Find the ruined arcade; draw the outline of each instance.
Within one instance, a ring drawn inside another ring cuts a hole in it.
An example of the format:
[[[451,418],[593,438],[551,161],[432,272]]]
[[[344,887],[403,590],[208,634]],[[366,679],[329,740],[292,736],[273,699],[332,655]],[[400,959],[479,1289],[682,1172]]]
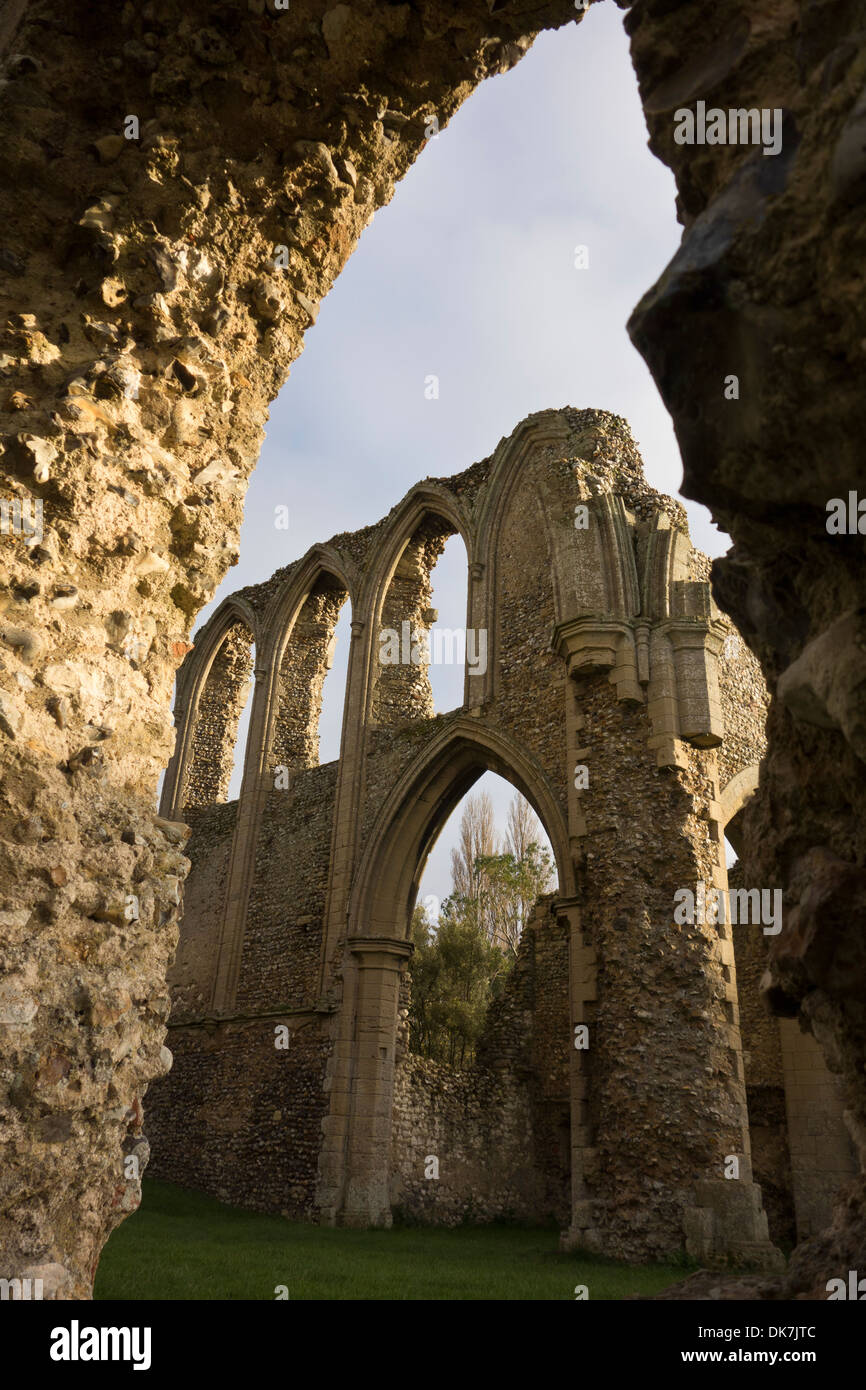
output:
[[[766,702],[758,666],[710,599],[706,559],[691,547],[682,506],[648,487],[626,422],[603,412],[560,410],[529,417],[487,459],[454,477],[420,482],[379,525],[330,539],[266,583],[227,598],[202,630],[179,675],[176,751],[164,785],[162,814],[191,823],[191,870],[178,958],[170,973],[172,1074],[152,1091],[147,1125],[155,1173],[237,1202],[333,1224],[390,1224],[393,1207],[433,1223],[512,1216],[561,1222],[570,1244],[633,1260],[685,1251],[706,1263],[769,1266],[776,1260],[752,1166],[732,927],[675,923],[675,891],[688,883],[727,885],[723,834],[756,786]],[[468,1075],[414,1057],[405,1024],[408,923],[425,855],[452,807],[484,769],[499,771],[528,797],[552,839],[560,891],[539,903],[506,998],[491,1010],[481,1065]],[[470,560],[466,628],[482,635],[486,662],[467,662],[463,708],[434,717],[423,637],[414,662],[382,663],[383,635],[407,624],[419,638],[435,622],[429,575],[447,536],[459,532]],[[340,760],[319,767],[315,728],[337,613],[347,595],[352,605],[352,637]],[[224,805],[234,734],[255,646],[255,689],[240,799]],[[424,1183],[427,1154],[442,1153],[440,1180]],[[838,1096],[825,1074],[832,1123],[840,1126]],[[851,1169],[844,1142],[834,1187]],[[739,1161],[739,1181],[725,1180],[732,1155]]]

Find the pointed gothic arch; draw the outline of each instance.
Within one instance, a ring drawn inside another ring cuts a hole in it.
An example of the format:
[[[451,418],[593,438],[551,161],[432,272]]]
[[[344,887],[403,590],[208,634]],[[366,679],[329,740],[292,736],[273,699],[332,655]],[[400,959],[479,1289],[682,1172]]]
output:
[[[179,817],[186,806],[201,805],[226,799],[235,759],[235,746],[239,722],[260,638],[260,627],[254,609],[239,596],[233,594],[222,603],[195,638],[193,648],[179,672],[175,702],[176,748],[167,770],[160,802],[160,813],[170,819]]]
[[[384,804],[372,830],[369,846],[349,905],[350,936],[353,928],[372,940],[378,935],[391,939],[407,934],[409,917],[428,850],[457,804],[485,771],[494,771],[513,785],[526,797],[548,834],[553,850],[563,897],[573,898],[576,890],[574,867],[569,850],[566,820],[555,793],[538,762],[509,735],[462,716],[449,725],[407,769]]]

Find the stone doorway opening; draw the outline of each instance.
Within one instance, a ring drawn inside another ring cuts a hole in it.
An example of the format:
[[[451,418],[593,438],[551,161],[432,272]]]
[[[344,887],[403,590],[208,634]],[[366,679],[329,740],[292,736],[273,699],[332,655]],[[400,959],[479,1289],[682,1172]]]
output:
[[[406,1020],[410,1052],[460,1069],[473,1065],[490,1005],[501,998],[519,953],[523,933],[541,896],[555,894],[557,883],[549,837],[526,799],[505,780],[488,772],[477,781],[444,822],[419,869],[420,886],[410,920],[409,936],[414,948],[406,978],[409,1000]]]
[[[393,1213],[443,1224],[517,1216],[527,1221],[568,1221],[571,1165],[562,1162],[563,1132],[569,1132],[573,1062],[569,1055],[568,920],[558,909],[558,892],[548,890],[524,906],[508,979],[488,1005],[469,1067],[455,1065],[455,1055],[443,1060],[411,1052],[409,963],[419,935],[416,908],[427,859],[451,818],[473,787],[491,771],[518,791],[540,833],[549,870],[544,886],[551,889],[573,871],[561,853],[568,840],[559,814],[527,758],[501,736],[465,718],[428,755],[387,814],[351,905],[342,1004],[355,1020],[353,1036],[338,1041],[331,1075],[346,1085],[345,1163],[342,1199],[329,1218],[345,1225],[392,1224]],[[472,914],[485,906],[472,894],[480,885],[472,876],[474,849],[498,848],[478,823],[468,827],[457,876],[468,873],[460,903],[445,908],[440,919],[455,948],[472,931]],[[538,990],[538,969],[548,972],[543,990]],[[319,1174],[327,1174],[327,1145]]]

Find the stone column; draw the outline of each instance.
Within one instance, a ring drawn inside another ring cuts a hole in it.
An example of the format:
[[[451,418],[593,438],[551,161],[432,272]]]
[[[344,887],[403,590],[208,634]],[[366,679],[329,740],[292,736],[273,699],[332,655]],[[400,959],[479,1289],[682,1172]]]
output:
[[[349,943],[358,974],[353,1042],[353,1064],[349,1086],[349,1102],[344,1193],[339,1223],[350,1226],[390,1226],[389,1163],[393,1102],[396,1029],[401,977],[413,948],[406,940],[352,938]]]
[[[192,742],[192,726],[191,707],[184,701],[177,699],[173,711],[176,741],[175,750],[166,770],[160,798],[160,814],[165,818],[171,820],[179,819],[182,814],[182,804],[183,788]]]
[[[709,628],[709,620],[680,618],[667,621],[662,627],[673,649],[680,734],[684,738],[697,747],[715,747],[722,743],[723,725],[717,671],[717,659],[723,645],[723,633]]]
[[[493,649],[494,633],[487,629],[487,666],[485,671],[473,673],[467,660],[465,669],[464,704],[468,710],[479,710],[490,697],[492,690]],[[486,566],[482,561],[472,561],[469,567],[469,586],[467,600],[468,628],[478,631],[485,625],[488,604]]]
[[[735,1107],[731,1129],[736,1141],[723,1157],[723,1168],[718,1161],[694,1184],[694,1205],[683,1214],[687,1254],[710,1266],[736,1265],[772,1269],[784,1268],[784,1257],[771,1243],[760,1187],[754,1182],[732,925],[727,919],[704,927],[712,969],[720,972],[723,1005],[726,1016],[719,1039],[728,1060],[726,1090]],[[708,804],[705,814],[716,859],[707,877],[707,886],[726,894],[728,886],[720,805],[715,797]],[[695,705],[705,703],[699,693]]]
[[[725,887],[727,874],[720,864],[721,831],[715,822],[715,754],[691,749],[672,724],[661,746],[655,722],[644,701],[628,622],[586,619],[560,625],[553,640],[571,675],[566,707],[570,840],[576,864],[580,905],[570,904],[572,1021],[589,1029],[572,1058],[573,1214],[564,1243],[627,1259],[659,1258],[683,1249],[706,1263],[774,1266],[782,1259],[770,1243],[759,1189],[752,1181],[746,1103],[729,927],[675,921],[676,891],[702,882]],[[655,666],[656,702],[665,694],[673,716],[679,706],[675,664]],[[691,706],[711,703],[697,680],[706,663],[688,662]],[[648,677],[646,633],[641,631],[641,675]],[[663,858],[652,851],[659,835],[668,848]]]
[[[583,1229],[589,1224],[588,1181],[594,1177],[596,1156],[593,1146],[589,1114],[591,1053],[584,1045],[580,1030],[591,1029],[593,1021],[593,1006],[596,999],[596,956],[583,930],[579,901],[575,899],[561,899],[557,904],[557,912],[563,912],[569,923],[569,989],[571,1029],[569,1074],[571,1135],[572,1216],[569,1229],[562,1237],[563,1248],[569,1249],[580,1245]]]

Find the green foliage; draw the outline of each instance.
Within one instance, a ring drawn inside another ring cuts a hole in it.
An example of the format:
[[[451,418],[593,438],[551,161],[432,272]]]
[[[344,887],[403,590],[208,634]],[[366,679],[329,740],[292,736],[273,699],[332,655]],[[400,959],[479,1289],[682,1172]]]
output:
[[[479,883],[479,896],[487,911],[489,936],[503,949],[516,956],[521,934],[534,903],[546,890],[554,873],[550,853],[531,842],[520,857],[511,852],[479,856],[475,865]]]
[[[477,916],[463,900],[451,897],[444,902],[436,928],[428,924],[421,909],[416,908],[412,921],[412,938],[415,948],[411,966],[412,995],[409,1019],[411,1046],[416,1053],[458,1067],[471,1066],[490,1000],[504,976],[507,964],[501,952],[489,942],[479,927]]]
[[[452,893],[443,903],[437,922],[430,924],[419,906],[412,915],[411,936],[415,949],[411,963],[410,1048],[417,1054],[458,1067],[472,1065],[489,1004],[501,992],[516,956],[522,932],[536,899],[547,891],[554,876],[551,854],[530,837],[541,829],[524,797],[516,796],[510,809],[508,831],[504,842],[497,846],[492,802],[487,795],[467,800],[461,822],[459,847],[452,853]]]

